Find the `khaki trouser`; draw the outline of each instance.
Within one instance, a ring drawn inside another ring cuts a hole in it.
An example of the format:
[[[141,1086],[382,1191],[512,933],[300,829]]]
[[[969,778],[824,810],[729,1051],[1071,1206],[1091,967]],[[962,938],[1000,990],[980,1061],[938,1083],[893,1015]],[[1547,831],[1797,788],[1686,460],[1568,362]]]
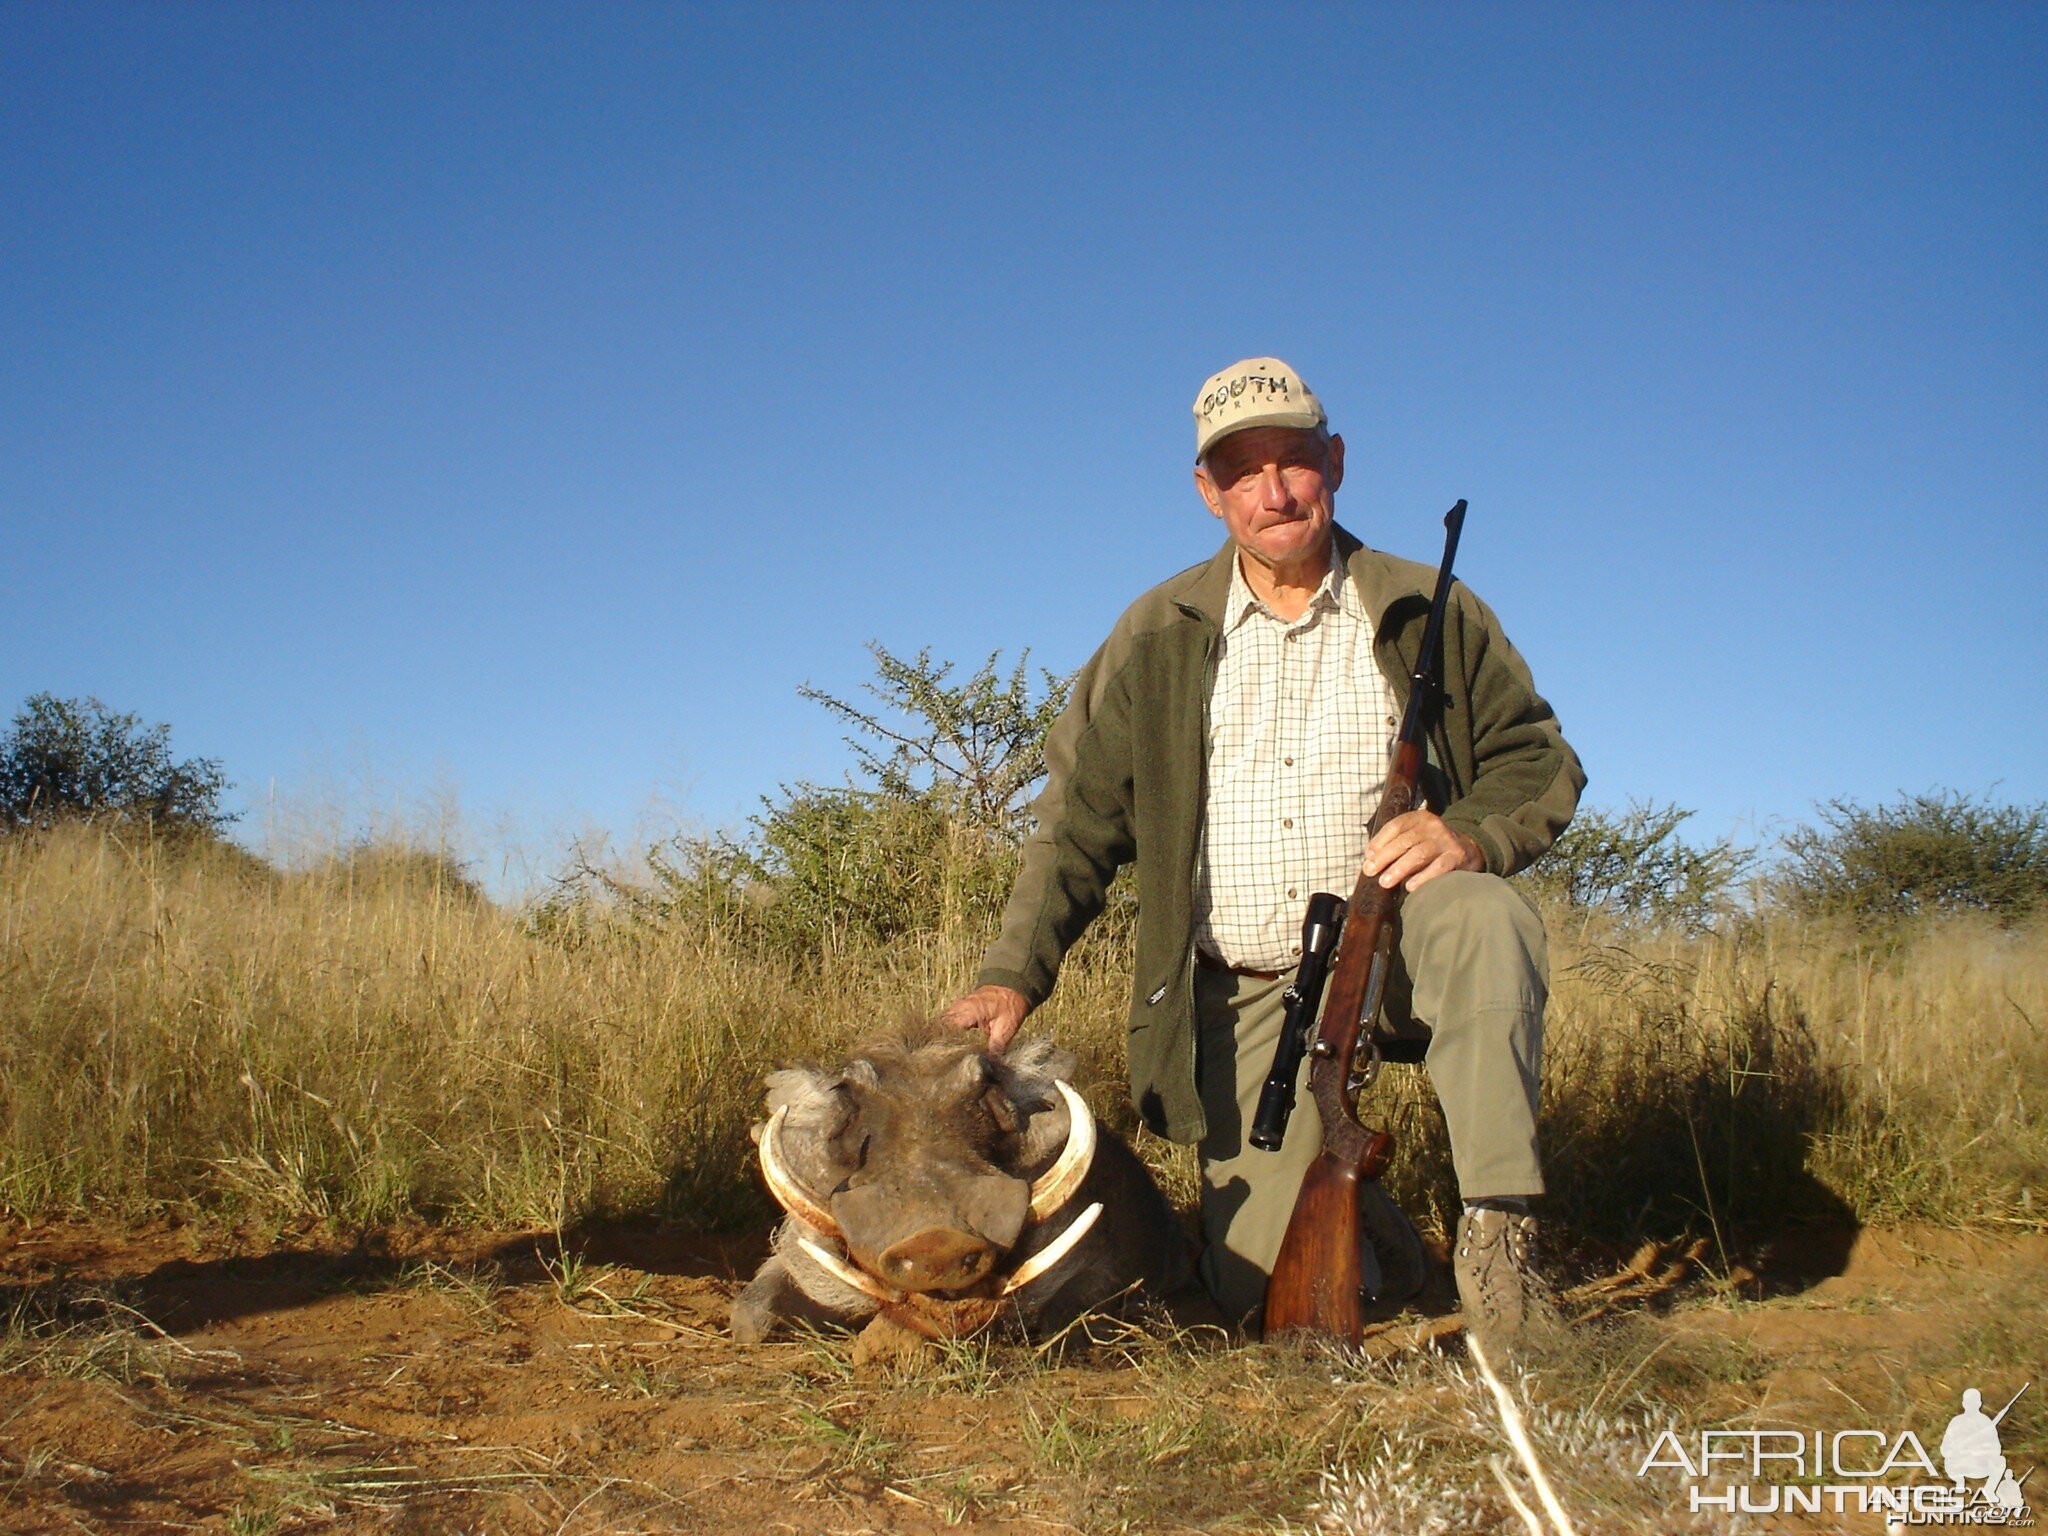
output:
[[[1430,882],[1403,902],[1398,965],[1389,983],[1385,1018],[1399,1033],[1427,1039],[1426,1068],[1446,1118],[1460,1194],[1466,1199],[1541,1194],[1536,1125],[1543,1010],[1547,995],[1546,941],[1540,917],[1522,894],[1500,876],[1455,871]],[[1247,1139],[1284,1016],[1283,994],[1292,974],[1268,981],[1197,967],[1198,1079],[1209,1130],[1199,1145],[1203,1171],[1202,1218],[1208,1246],[1201,1264],[1203,1281],[1232,1321],[1248,1319],[1259,1305],[1305,1170],[1321,1146],[1320,1120],[1306,1089],[1306,1060],[1284,1144],[1278,1152],[1258,1151]]]

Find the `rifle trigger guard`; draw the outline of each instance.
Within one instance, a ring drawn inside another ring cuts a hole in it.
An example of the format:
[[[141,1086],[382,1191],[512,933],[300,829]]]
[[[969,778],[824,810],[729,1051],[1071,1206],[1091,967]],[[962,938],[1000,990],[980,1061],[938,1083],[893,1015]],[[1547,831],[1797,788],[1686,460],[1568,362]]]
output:
[[[1371,1087],[1378,1078],[1384,1059],[1377,1039],[1370,1032],[1361,1036],[1358,1048],[1354,1055],[1347,1078],[1347,1091],[1354,1096]]]

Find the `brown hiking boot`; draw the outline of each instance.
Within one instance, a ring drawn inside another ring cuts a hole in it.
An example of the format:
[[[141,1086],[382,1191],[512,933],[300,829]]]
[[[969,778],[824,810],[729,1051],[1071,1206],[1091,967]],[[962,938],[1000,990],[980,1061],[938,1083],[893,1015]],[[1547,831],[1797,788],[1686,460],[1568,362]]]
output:
[[[1550,1291],[1535,1269],[1536,1220],[1528,1214],[1482,1207],[1466,1208],[1458,1224],[1453,1261],[1454,1273],[1466,1327],[1488,1344],[1512,1345],[1532,1330],[1556,1327],[1561,1321]]]

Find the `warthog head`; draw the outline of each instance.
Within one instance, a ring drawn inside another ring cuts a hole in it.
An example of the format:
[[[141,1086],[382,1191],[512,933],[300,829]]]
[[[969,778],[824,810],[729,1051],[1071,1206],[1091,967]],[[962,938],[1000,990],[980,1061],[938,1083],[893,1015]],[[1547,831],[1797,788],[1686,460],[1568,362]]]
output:
[[[885,1309],[930,1320],[944,1309],[930,1304],[961,1300],[966,1313],[942,1329],[951,1333],[988,1320],[1007,1297],[1056,1265],[1091,1228],[1101,1206],[1069,1211],[1098,1145],[1095,1123],[1081,1096],[1068,1085],[1074,1058],[1043,1041],[1020,1044],[1008,1058],[990,1055],[980,1035],[940,1030],[869,1046],[837,1072],[803,1068],[776,1072],[767,1078],[769,1118],[759,1135],[760,1169],[773,1196],[802,1227],[795,1242],[815,1264]],[[1057,1219],[1065,1228],[1048,1244],[1033,1228]],[[1007,1262],[1020,1245],[1032,1251],[1020,1265]]]

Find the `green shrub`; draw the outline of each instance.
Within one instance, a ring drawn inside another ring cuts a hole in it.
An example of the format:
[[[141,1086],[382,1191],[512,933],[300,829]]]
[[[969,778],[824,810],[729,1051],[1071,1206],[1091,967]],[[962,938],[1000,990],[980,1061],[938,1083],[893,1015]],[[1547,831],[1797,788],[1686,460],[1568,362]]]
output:
[[[797,954],[828,943],[890,943],[913,934],[964,926],[974,931],[990,927],[999,914],[1016,869],[1016,845],[1010,838],[968,822],[929,796],[903,797],[854,789],[806,789],[787,796],[759,820],[761,863],[769,891],[760,919],[780,949]]]
[[[869,643],[878,676],[863,686],[883,707],[874,712],[807,685],[798,691],[854,727],[858,734],[845,739],[878,794],[897,801],[927,801],[959,823],[1013,840],[1026,831],[1026,799],[1031,788],[1044,774],[1044,740],[1065,704],[1072,681],[1042,670],[1035,685],[1027,674],[1028,651],[1005,678],[998,673],[1000,653],[992,653],[965,681],[951,682],[952,662],[932,662],[927,648],[906,661],[876,642]],[[882,744],[872,748],[863,737]]]
[[[1620,812],[1583,808],[1555,845],[1521,877],[1531,886],[1574,908],[1604,910],[1629,923],[1673,923],[1697,931],[1730,905],[1733,889],[1752,863],[1752,855],[1725,838],[1699,848],[1681,840],[1677,831],[1694,813],[1669,804],[1633,803]]]
[[[144,821],[167,831],[175,829],[217,834],[236,818],[220,809],[219,798],[227,784],[219,761],[197,757],[177,763],[170,755],[168,724],[144,725],[139,716],[111,711],[96,698],[64,699],[41,693],[30,696],[0,740],[0,827],[46,826],[69,819]]]
[[[860,789],[798,786],[767,805],[747,839],[681,835],[657,845],[643,856],[644,875],[631,881],[586,867],[534,915],[535,931],[573,942],[590,936],[593,901],[607,904],[637,926],[662,932],[713,931],[800,965],[827,952],[889,945],[918,934],[991,930],[1016,872],[1016,844],[966,824],[926,797],[900,797]]]
[[[644,872],[630,879],[583,864],[530,917],[531,930],[566,945],[589,942],[608,912],[622,913],[631,925],[663,931],[716,931],[801,967],[827,952],[891,945],[919,935],[992,933],[1014,878],[1027,821],[1026,797],[1044,771],[1043,740],[1066,697],[1067,683],[1045,672],[1035,684],[1022,661],[1004,675],[994,654],[963,681],[952,681],[953,664],[932,661],[927,650],[905,660],[872,643],[877,679],[863,686],[882,706],[872,711],[807,686],[800,691],[858,729],[850,739],[863,781],[835,787],[800,783],[764,800],[746,835],[678,835],[643,855]]]
[[[2048,804],[2008,805],[1950,790],[1936,790],[1868,808],[1846,799],[1827,800],[1818,807],[1820,826],[1798,828],[1783,839],[1785,859],[1776,884],[1783,897],[1799,911],[1878,923],[1945,911],[1980,911],[2011,920],[2048,903]]]

